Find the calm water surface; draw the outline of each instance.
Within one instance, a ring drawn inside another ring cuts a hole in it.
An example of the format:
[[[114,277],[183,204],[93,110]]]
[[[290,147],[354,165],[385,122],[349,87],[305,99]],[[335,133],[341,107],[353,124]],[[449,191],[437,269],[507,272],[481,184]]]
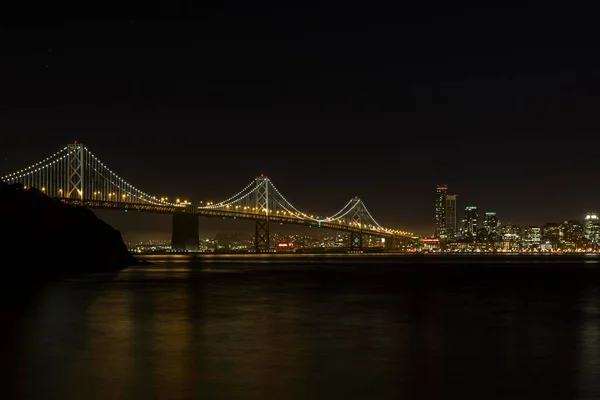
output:
[[[0,305],[3,323],[0,345],[4,399],[262,399],[562,399],[600,399],[600,264],[575,264],[369,265],[206,263],[166,262],[132,268],[115,275],[95,275],[33,287],[3,281]]]

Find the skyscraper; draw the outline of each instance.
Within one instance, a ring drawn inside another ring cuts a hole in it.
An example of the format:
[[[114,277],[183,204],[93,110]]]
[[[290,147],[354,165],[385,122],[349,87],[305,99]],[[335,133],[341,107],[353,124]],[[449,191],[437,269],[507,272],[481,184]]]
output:
[[[484,235],[489,243],[494,243],[499,241],[500,235],[499,228],[500,224],[498,220],[497,216],[495,212],[486,212],[484,216],[483,227]]]
[[[457,214],[456,201],[457,195],[446,194],[445,209],[445,223],[446,233],[448,238],[455,238],[457,229]]]
[[[463,237],[471,238],[475,238],[477,234],[478,226],[478,208],[474,206],[467,206],[465,209],[465,215],[463,220],[463,224],[462,233]]]
[[[568,220],[559,225],[559,238],[562,243],[575,243],[582,239],[585,235],[585,226],[578,221]]]
[[[539,249],[541,244],[541,228],[536,226],[530,226],[522,231],[522,242],[523,246],[527,249]]]
[[[484,221],[483,224],[487,234],[490,235],[496,235],[498,232],[499,223],[495,212],[486,212],[484,217]]]
[[[600,219],[596,213],[588,213],[585,218],[585,237],[591,240],[597,239],[597,234],[599,230],[600,224]]]
[[[435,220],[434,237],[439,238],[446,238],[446,207],[447,185],[438,185],[436,188],[435,213]]]

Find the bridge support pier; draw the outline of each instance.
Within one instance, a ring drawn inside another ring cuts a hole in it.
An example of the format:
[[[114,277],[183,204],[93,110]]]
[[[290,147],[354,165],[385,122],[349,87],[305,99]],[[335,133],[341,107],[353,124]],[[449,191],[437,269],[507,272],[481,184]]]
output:
[[[396,246],[396,237],[394,236],[390,236],[392,237],[386,238],[385,245],[385,250],[389,251],[393,250]]]
[[[258,253],[266,252],[270,250],[270,244],[269,221],[267,220],[257,220],[255,230],[255,251]]]
[[[172,250],[180,251],[199,250],[199,220],[198,215],[191,213],[177,212],[173,214],[172,222],[172,235],[171,246]]]
[[[362,232],[351,232],[350,235],[350,242],[349,251],[352,252],[362,252],[363,250],[363,236]]]

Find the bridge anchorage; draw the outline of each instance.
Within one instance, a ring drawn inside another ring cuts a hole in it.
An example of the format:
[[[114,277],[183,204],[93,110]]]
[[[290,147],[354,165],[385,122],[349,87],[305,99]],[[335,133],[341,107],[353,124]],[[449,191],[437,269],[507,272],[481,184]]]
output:
[[[375,220],[361,199],[356,197],[347,202],[338,212],[328,217],[304,213],[287,200],[268,177],[260,175],[234,196],[220,202],[200,206],[169,201],[165,198],[153,196],[133,186],[109,168],[84,145],[76,142],[66,146],[49,157],[28,167],[0,178],[7,183],[21,183],[25,189],[36,188],[47,195],[69,204],[98,209],[108,209],[173,214],[172,246],[173,250],[199,250],[199,216],[255,220],[254,252],[274,252],[270,239],[269,223],[294,224],[348,232],[349,236],[348,252],[358,253],[364,251],[364,237],[369,236],[384,238],[387,249],[394,248],[398,240],[415,240],[415,235],[404,231],[385,228]]]

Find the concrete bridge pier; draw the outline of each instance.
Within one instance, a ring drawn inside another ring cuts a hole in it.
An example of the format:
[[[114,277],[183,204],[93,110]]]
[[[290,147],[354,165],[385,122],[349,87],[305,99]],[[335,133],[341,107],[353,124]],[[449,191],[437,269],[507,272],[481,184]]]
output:
[[[199,218],[197,214],[190,212],[185,212],[189,210],[183,210],[180,212],[174,212],[172,220],[172,235],[171,246],[172,250],[180,251],[199,250]]]
[[[396,246],[396,236],[390,236],[392,237],[385,238],[385,250],[388,251],[392,251]]]

